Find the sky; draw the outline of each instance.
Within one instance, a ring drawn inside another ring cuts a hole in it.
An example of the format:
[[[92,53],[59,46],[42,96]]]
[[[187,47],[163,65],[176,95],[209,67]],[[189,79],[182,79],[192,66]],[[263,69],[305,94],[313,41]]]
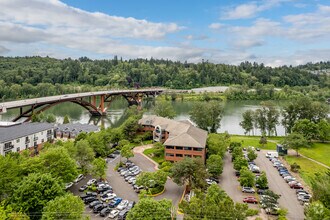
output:
[[[206,61],[217,63],[238,64],[245,61],[263,63],[268,66],[297,65],[309,62],[330,61],[330,0],[258,0],[254,1],[238,0],[105,0],[0,0],[0,56],[48,56],[58,58],[77,58],[86,56],[92,59],[111,59],[116,55],[124,59],[145,58],[151,58],[185,61],[196,63]]]

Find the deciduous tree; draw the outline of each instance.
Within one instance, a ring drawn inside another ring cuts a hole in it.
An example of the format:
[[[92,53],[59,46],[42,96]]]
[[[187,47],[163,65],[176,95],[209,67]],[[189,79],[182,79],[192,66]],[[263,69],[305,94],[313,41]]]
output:
[[[159,101],[161,102],[157,102],[155,106],[153,111],[154,111],[156,115],[167,118],[173,119],[176,115],[176,113],[173,107],[171,102],[165,101]]]
[[[297,156],[299,155],[298,152],[300,148],[304,147],[308,147],[308,143],[306,139],[300,134],[296,133],[292,133],[285,137],[285,138],[283,142],[282,142],[286,147],[286,148],[295,150],[297,154]]]
[[[90,147],[87,140],[80,140],[75,145],[77,149],[75,157],[83,172],[87,172],[91,167],[91,164],[94,159],[95,154],[94,153],[93,149]]]
[[[221,156],[219,155],[212,155],[207,159],[206,164],[206,168],[207,166],[208,171],[213,177],[217,177],[222,173],[223,169],[223,160]]]
[[[254,114],[253,110],[248,110],[246,111],[242,114],[243,120],[239,123],[240,125],[245,131],[244,133],[245,135],[249,133],[249,135],[252,130],[253,132],[254,126],[253,120]]]
[[[261,174],[256,180],[256,185],[257,183],[260,189],[264,189],[267,188],[268,184],[268,182],[266,174],[263,170]]]
[[[252,161],[256,159],[258,155],[257,154],[255,151],[250,148],[248,148],[247,152],[248,150],[248,152],[247,156],[250,162],[251,161]]]
[[[106,171],[106,167],[107,167],[105,159],[101,158],[97,158],[93,160],[92,165],[93,166],[92,171],[92,175],[98,178],[105,178]]]
[[[240,176],[239,181],[241,186],[249,187],[253,187],[255,184],[255,176],[252,172],[252,171],[249,170],[245,167],[243,167],[240,171]]]

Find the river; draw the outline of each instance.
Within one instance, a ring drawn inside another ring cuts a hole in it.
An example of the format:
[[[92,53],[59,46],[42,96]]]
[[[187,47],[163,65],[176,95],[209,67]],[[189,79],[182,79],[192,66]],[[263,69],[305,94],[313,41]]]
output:
[[[46,114],[53,113],[56,117],[58,123],[62,123],[65,115],[69,116],[71,122],[92,123],[99,125],[103,125],[106,127],[116,127],[125,121],[124,113],[128,105],[125,99],[121,98],[118,98],[113,101],[107,111],[107,115],[102,117],[91,117],[88,111],[78,105],[71,103],[63,103],[55,106],[47,110]],[[231,134],[244,134],[244,131],[239,124],[242,119],[242,113],[247,110],[250,109],[254,110],[260,107],[260,101],[227,101],[224,105],[224,111],[218,132],[224,132],[226,131]],[[189,113],[194,103],[193,101],[176,101],[172,103],[177,115],[174,119],[180,120],[189,118]],[[0,120],[5,121],[9,121],[19,114],[19,109],[13,109],[2,115],[0,115]],[[152,106],[154,105],[154,101],[143,102],[143,107],[146,111],[145,114],[152,114]],[[277,125],[277,132],[279,136],[285,135],[285,130],[281,125]],[[283,103],[277,103],[276,105],[279,110],[283,107]],[[260,134],[257,130],[256,134]]]

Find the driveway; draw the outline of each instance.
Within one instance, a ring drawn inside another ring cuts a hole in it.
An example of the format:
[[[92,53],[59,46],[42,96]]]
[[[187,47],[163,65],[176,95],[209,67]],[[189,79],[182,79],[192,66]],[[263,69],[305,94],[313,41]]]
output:
[[[265,171],[267,176],[268,182],[270,189],[281,196],[279,200],[280,207],[284,208],[288,210],[287,218],[291,220],[303,220],[304,218],[303,206],[299,204],[296,195],[295,190],[290,188],[288,184],[284,180],[278,173],[276,169],[272,165],[268,158],[265,157],[267,150],[258,152],[258,156],[255,161],[262,171]]]

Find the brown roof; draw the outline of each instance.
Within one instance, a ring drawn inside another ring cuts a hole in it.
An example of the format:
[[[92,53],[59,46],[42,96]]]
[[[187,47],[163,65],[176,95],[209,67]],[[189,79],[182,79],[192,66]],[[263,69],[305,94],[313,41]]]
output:
[[[149,115],[139,120],[139,124],[144,125],[160,126],[163,129],[169,132],[169,137],[164,143],[164,145],[171,146],[181,146],[194,147],[205,148],[207,137],[207,131],[201,129],[194,126],[191,122],[185,121],[177,121],[166,118],[160,117],[153,115]]]

